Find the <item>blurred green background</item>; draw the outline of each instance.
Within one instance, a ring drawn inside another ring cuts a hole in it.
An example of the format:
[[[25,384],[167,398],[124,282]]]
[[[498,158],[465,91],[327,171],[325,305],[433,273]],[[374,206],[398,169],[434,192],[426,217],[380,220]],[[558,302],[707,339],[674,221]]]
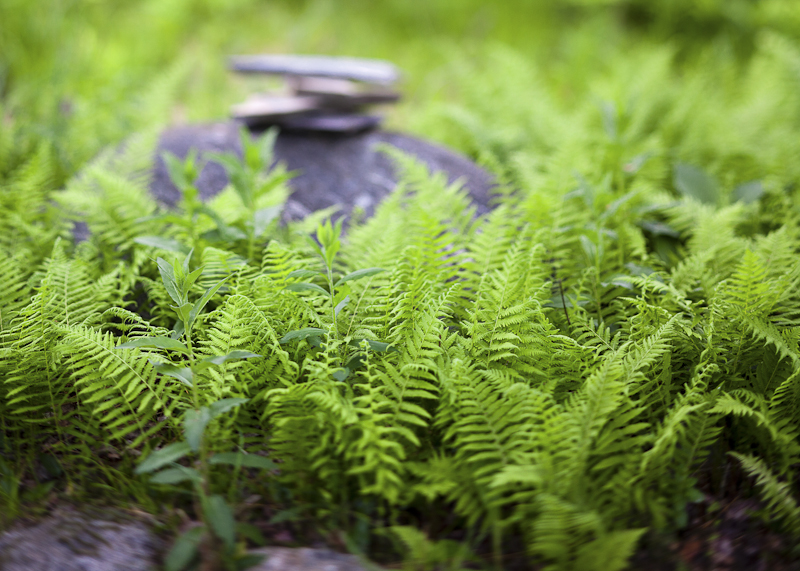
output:
[[[492,166],[520,148],[546,150],[548,133],[541,127],[554,113],[570,124],[576,111],[588,101],[596,111],[599,101],[616,101],[620,114],[632,95],[624,92],[632,82],[649,83],[665,112],[665,94],[696,71],[714,80],[698,90],[697,97],[735,97],[752,59],[779,50],[797,82],[800,77],[800,53],[795,49],[800,35],[800,11],[795,0],[506,0],[499,2],[428,0],[424,2],[349,0],[260,1],[254,0],[1,0],[0,5],[0,183],[9,178],[38,149],[46,148],[56,161],[51,184],[57,188],[99,150],[139,130],[170,123],[225,118],[229,106],[253,88],[250,81],[227,74],[225,67],[226,54],[270,52],[335,54],[389,59],[405,70],[404,102],[390,112],[388,127],[409,131],[453,145]],[[552,105],[543,118],[527,112],[547,97]]]

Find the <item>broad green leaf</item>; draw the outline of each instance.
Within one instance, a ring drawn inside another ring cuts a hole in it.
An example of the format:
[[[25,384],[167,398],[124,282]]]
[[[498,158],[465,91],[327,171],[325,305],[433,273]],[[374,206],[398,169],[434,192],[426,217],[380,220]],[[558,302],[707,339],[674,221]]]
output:
[[[136,467],[135,474],[149,473],[173,462],[183,457],[191,451],[189,444],[185,442],[179,442],[168,445],[161,449],[153,452],[147,456],[145,460]]]
[[[235,542],[235,522],[232,510],[222,496],[216,494],[209,497],[206,506],[206,517],[215,534],[222,540],[229,549],[233,547]]]
[[[656,236],[667,236],[675,238],[680,238],[680,233],[665,223],[659,221],[643,220],[638,224],[646,231]]]
[[[360,346],[362,341],[366,341],[370,349],[376,352],[395,352],[400,350],[388,343],[368,339],[358,338],[353,338],[349,343],[350,345],[355,346]]]
[[[177,305],[181,305],[182,301],[177,283],[176,282],[174,269],[172,265],[162,258],[157,258],[157,263],[163,284],[170,296]]]
[[[373,267],[374,268],[369,268],[357,270],[348,274],[344,276],[336,282],[334,287],[338,287],[340,285],[349,281],[353,281],[361,279],[367,277],[372,276],[385,271],[385,270],[381,268]]]
[[[263,357],[260,355],[247,351],[237,350],[231,352],[226,355],[220,356],[208,357],[201,360],[195,364],[195,371],[199,371],[204,370],[212,366],[224,364],[225,362],[233,360],[238,360]]]
[[[632,262],[628,262],[630,263],[625,264],[625,268],[631,272],[631,275],[638,276],[646,276],[654,273],[654,270],[651,268],[646,266],[642,266]]]
[[[357,370],[361,368],[364,364],[366,360],[366,354],[359,352],[352,356],[344,366],[351,371]],[[396,350],[393,346],[391,349]]]
[[[177,539],[164,561],[165,571],[182,571],[194,560],[198,553],[199,545],[205,531],[205,526],[198,526],[187,531]]]
[[[765,191],[761,181],[753,181],[744,183],[734,188],[732,195],[733,200],[747,204],[757,201],[762,197]]]
[[[399,352],[399,348],[395,347],[388,343],[366,339],[370,349],[376,352]]]
[[[284,344],[296,340],[302,340],[310,337],[325,336],[325,331],[319,328],[303,328],[303,329],[292,331],[283,336],[280,340],[280,344]]]
[[[178,317],[181,321],[188,325],[190,322],[190,318],[193,307],[192,303],[186,303],[178,307],[174,306],[169,306],[174,310]]]
[[[223,284],[228,280],[230,276],[227,276],[207,290],[200,300],[197,301],[191,311],[187,323],[187,329],[190,329],[194,321],[210,300]]]
[[[204,430],[212,418],[209,410],[206,406],[199,409],[191,409],[186,412],[184,418],[184,435],[186,440],[192,451],[197,452],[199,451],[202,441]]]
[[[177,351],[188,355],[189,351],[185,344],[175,339],[161,336],[143,337],[134,339],[117,346],[116,349],[145,348],[158,348]]]
[[[253,227],[255,238],[259,238],[264,234],[270,223],[278,217],[283,209],[282,205],[259,209],[254,213]]]
[[[717,204],[719,196],[718,191],[718,183],[714,178],[703,170],[695,166],[684,163],[679,163],[675,165],[673,182],[676,189],[685,196],[690,197],[707,204]]]
[[[336,255],[340,249],[340,243],[338,239],[332,241],[332,243],[323,246],[324,253],[325,253],[324,257],[327,265],[329,268],[333,268],[333,263]]]
[[[318,285],[310,283],[301,282],[288,285],[285,289],[292,291],[298,292],[305,291],[313,291],[329,297],[330,293]]]
[[[219,225],[214,229],[201,234],[202,239],[217,243],[225,243],[234,242],[240,240],[245,240],[247,237],[246,233],[239,229],[233,226],[223,225]]]
[[[317,270],[303,269],[293,271],[287,275],[287,279],[290,278],[303,278],[312,277],[318,275],[324,275],[324,273]]]
[[[182,290],[184,293],[184,297],[187,298],[188,293],[196,281],[202,273],[204,268],[202,266],[187,275],[184,281]]]
[[[236,466],[237,465],[249,468],[257,468],[269,470],[278,469],[278,465],[268,458],[252,454],[244,454],[240,452],[229,452],[227,453],[219,453],[212,456],[209,460],[211,464],[224,464]]]
[[[249,401],[247,398],[225,398],[212,403],[209,406],[210,415],[212,419],[217,417]]]
[[[184,253],[189,252],[190,248],[173,239],[154,236],[140,236],[133,240],[135,243],[177,253]]]
[[[185,323],[180,320],[176,320],[175,325],[174,325],[170,334],[170,338],[176,340],[183,336],[185,332]]]
[[[177,379],[190,388],[193,386],[193,373],[191,369],[187,367],[178,367],[174,365],[166,363],[158,363],[151,361],[156,371],[167,376]]]
[[[181,267],[183,271],[183,276],[187,275],[189,271],[189,266],[190,262],[193,252],[193,247],[186,255],[182,263]]]
[[[325,255],[323,250],[321,246],[315,241],[313,237],[306,235],[306,238],[309,244],[315,252],[319,255],[324,259]]]
[[[351,296],[347,295],[336,305],[334,312],[337,317],[342,309],[350,302],[350,297]]]
[[[157,484],[176,484],[188,481],[198,483],[202,481],[202,477],[198,471],[193,468],[176,465],[175,467],[163,470],[150,477],[150,482]]]
[[[334,371],[332,375],[334,379],[340,382],[344,381],[348,378],[350,374],[350,369],[346,368],[341,368]]]

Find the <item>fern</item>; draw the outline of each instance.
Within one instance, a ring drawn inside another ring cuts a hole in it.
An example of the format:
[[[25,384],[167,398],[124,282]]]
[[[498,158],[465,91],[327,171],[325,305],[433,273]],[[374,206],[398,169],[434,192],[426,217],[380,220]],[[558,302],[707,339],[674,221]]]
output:
[[[383,148],[401,180],[367,221],[356,209],[340,237],[328,223],[312,243],[306,239],[335,208],[279,224],[286,172],[272,168],[268,146],[245,139],[245,162],[222,156],[234,184],[204,205],[192,192],[197,164],[169,162],[187,177],[176,209],[167,210],[148,194],[154,147],[164,120],[221,116],[238,84],[222,90],[218,69],[204,65],[226,35],[196,29],[198,9],[174,4],[145,19],[137,6],[116,7],[115,23],[138,22],[123,42],[91,23],[108,20],[109,8],[97,3],[78,22],[72,6],[52,20],[0,6],[0,48],[7,55],[0,114],[0,271],[5,279],[0,301],[0,509],[18,514],[46,457],[61,464],[67,483],[55,478],[52,490],[131,497],[148,510],[163,504],[209,523],[207,510],[160,483],[196,469],[205,499],[227,492],[229,505],[250,497],[301,541],[322,539],[389,560],[377,529],[391,528],[407,566],[457,568],[471,551],[500,568],[520,564],[556,570],[624,569],[646,528],[665,535],[687,531],[689,506],[704,496],[726,501],[728,490],[716,487],[733,460],[755,479],[755,493],[781,530],[800,535],[796,473],[800,452],[800,214],[800,139],[799,50],[788,2],[737,2],[748,25],[734,27],[722,7],[703,9],[703,24],[725,32],[700,48],[686,31],[699,23],[687,2],[651,2],[645,20],[610,18],[607,8],[574,6],[564,13],[535,6],[486,7],[494,25],[472,49],[452,50],[449,38],[463,35],[463,19],[438,0],[426,11],[443,26],[433,57],[406,59],[410,77],[427,77],[393,122],[462,151],[498,176],[490,212],[478,217],[465,188],[397,149]],[[421,31],[419,11],[395,3],[359,12],[344,6],[327,20],[377,26],[390,49],[394,27],[383,30],[373,11]],[[513,34],[519,19],[556,31],[565,16],[580,24],[546,53]],[[198,453],[144,481],[130,459],[143,451],[156,460],[192,440]],[[281,25],[292,11],[276,4],[265,27],[247,4],[218,10],[215,26],[251,20],[254,29]],[[59,50],[63,36],[90,30],[93,40],[80,50]],[[180,55],[178,36],[191,30],[198,39],[189,55]],[[169,275],[168,255],[193,253]],[[221,402],[236,408],[211,420],[211,408]],[[173,23],[157,34],[141,33],[162,20]],[[622,1],[613,9],[625,12],[644,3]],[[641,42],[666,31],[668,42]]]
[[[793,496],[791,487],[788,483],[780,481],[772,472],[764,461],[758,458],[748,455],[736,453],[731,453],[736,459],[740,461],[745,471],[756,478],[756,483],[761,489],[762,494],[767,502],[767,508],[771,514],[785,520],[787,527],[795,534],[800,534],[800,507]]]
[[[172,424],[176,408],[181,403],[169,388],[168,377],[158,377],[151,363],[144,354],[115,351],[116,344],[112,336],[74,325],[68,329],[63,339],[64,345],[70,347],[70,353],[65,360],[65,365],[75,380],[78,398],[98,419],[105,441],[118,441],[134,435],[128,446],[137,447],[164,427]]]

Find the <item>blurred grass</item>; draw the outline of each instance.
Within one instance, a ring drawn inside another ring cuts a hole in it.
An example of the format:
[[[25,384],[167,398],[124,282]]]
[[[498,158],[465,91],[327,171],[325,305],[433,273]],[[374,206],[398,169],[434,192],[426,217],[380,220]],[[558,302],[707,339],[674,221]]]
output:
[[[263,1],[249,0],[40,0],[1,0],[0,13],[0,97],[6,152],[0,151],[0,183],[42,144],[51,146],[58,167],[53,182],[56,187],[101,149],[136,131],[172,122],[210,120],[226,117],[228,106],[253,87],[250,81],[227,74],[224,63],[227,54],[268,52],[336,54],[389,59],[405,69],[405,102],[391,112],[389,126],[439,138],[463,148],[465,143],[430,118],[443,103],[464,104],[463,76],[476,83],[505,81],[488,71],[469,67],[497,46],[511,49],[546,85],[545,91],[568,107],[589,98],[597,78],[612,67],[644,60],[655,46],[669,53],[670,66],[705,58],[709,71],[732,59],[744,63],[758,51],[759,38],[775,32],[792,41],[800,37],[800,10],[794,0],[508,0],[501,2],[430,0],[424,2],[347,0]],[[522,92],[511,95],[522,102],[529,94]]]

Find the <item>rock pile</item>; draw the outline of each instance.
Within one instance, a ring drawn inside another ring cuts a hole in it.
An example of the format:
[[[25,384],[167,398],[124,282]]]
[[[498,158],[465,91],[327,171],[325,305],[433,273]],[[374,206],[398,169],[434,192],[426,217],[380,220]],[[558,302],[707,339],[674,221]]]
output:
[[[362,113],[366,106],[397,101],[401,95],[391,87],[400,79],[400,71],[392,64],[385,61],[340,57],[284,55],[256,55],[230,57],[229,68],[238,73],[279,75],[285,79],[286,89],[281,93],[257,94],[232,108],[234,120],[226,123],[177,126],[163,132],[158,146],[151,186],[152,193],[164,204],[173,205],[180,199],[179,192],[170,180],[161,154],[169,152],[183,158],[194,148],[202,162],[207,153],[233,152],[241,156],[242,150],[239,129],[243,123],[255,136],[274,125],[281,131],[275,143],[274,161],[283,163],[296,175],[289,183],[293,191],[284,211],[283,220],[298,220],[317,210],[338,205],[345,216],[358,207],[369,217],[376,205],[395,188],[399,176],[393,160],[380,149],[383,144],[394,147],[422,161],[430,171],[445,173],[449,184],[460,181],[470,195],[479,215],[488,212],[494,178],[467,158],[438,145],[407,135],[376,130],[381,117]],[[211,161],[205,164],[197,182],[201,198],[207,199],[222,190],[229,182],[221,164]]]
[[[285,77],[285,88],[280,92],[254,94],[244,102],[233,106],[232,116],[251,127],[277,125],[285,130],[292,130],[352,133],[377,127],[381,121],[380,115],[370,115],[363,112],[368,105],[396,102],[401,95],[390,86],[400,78],[399,71],[390,62],[353,58],[289,55],[258,55],[254,56],[235,56],[230,59],[230,69],[240,73],[278,75]]]

